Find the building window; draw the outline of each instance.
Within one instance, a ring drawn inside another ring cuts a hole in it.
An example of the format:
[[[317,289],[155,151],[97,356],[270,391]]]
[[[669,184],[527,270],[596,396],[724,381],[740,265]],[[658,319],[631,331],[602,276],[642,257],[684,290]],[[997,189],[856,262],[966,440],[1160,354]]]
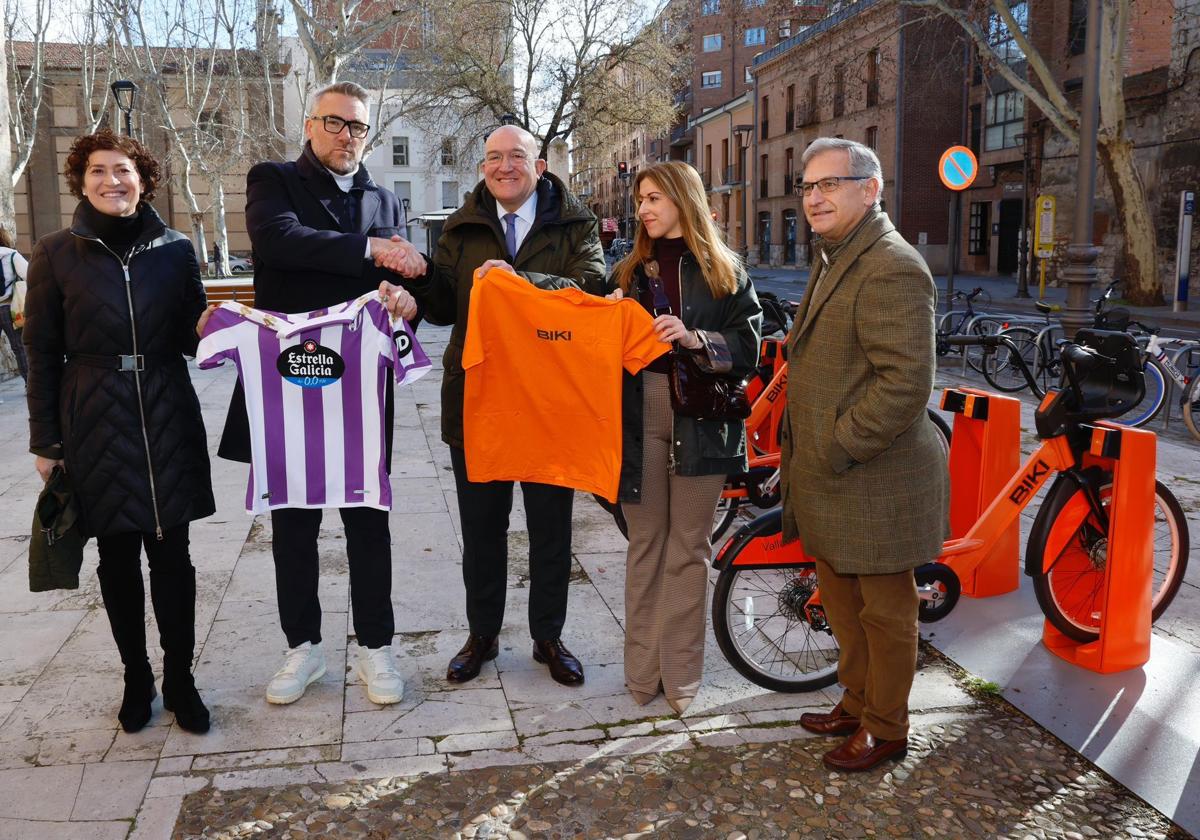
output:
[[[1087,0],[1071,0],[1070,7],[1070,14],[1068,28],[1068,46],[1069,54],[1074,55],[1082,54],[1085,49],[1087,17]]]
[[[411,205],[412,191],[412,181],[395,181],[393,185],[393,191],[397,198],[402,204],[403,200],[408,199]]]
[[[709,89],[722,87],[723,82],[722,75],[722,71],[712,71],[702,73],[701,82],[701,88]]]
[[[984,140],[984,149],[988,151],[1017,147],[1016,136],[1023,132],[1024,118],[1024,95],[1017,91],[1011,90],[986,98],[986,126]]]
[[[994,12],[989,15],[988,32],[988,41],[996,59],[1012,66],[1024,63],[1025,55],[1018,46],[1009,28],[999,15]],[[1023,0],[1012,0],[1010,7],[1011,14],[1022,32],[1027,34],[1029,30],[1029,15],[1028,4]]]
[[[754,80],[753,74],[750,65],[745,65],[744,70],[744,77],[745,83],[752,84]]]
[[[721,8],[720,0],[702,0],[701,9],[701,14],[704,16],[711,16],[720,14]]]
[[[878,149],[878,126],[869,126],[865,132],[865,145],[874,150]]]
[[[794,182],[795,178],[794,167],[794,150],[788,147],[785,152],[784,186],[783,195],[792,195],[794,192]]]
[[[746,29],[744,36],[744,46],[750,46],[765,44],[765,27],[753,27]]]
[[[844,65],[838,65],[834,70],[833,116],[838,117],[843,116],[845,109],[845,69]]]
[[[407,167],[409,164],[409,137],[392,137],[392,165],[399,167]]]
[[[720,34],[712,34],[703,36],[703,52],[715,52],[722,49],[723,41],[723,36]]]
[[[795,118],[795,85],[788,85],[786,89],[785,131],[790,132],[796,127]]]
[[[744,4],[746,8],[761,7],[765,5],[765,0],[744,0]]]
[[[760,181],[760,185],[759,198],[768,198],[768,176],[767,178],[769,156],[765,154],[760,156],[760,167],[759,171]]]
[[[785,39],[791,36],[791,19],[784,19],[779,26],[779,36],[780,40]]]
[[[442,208],[454,208],[459,206],[459,185],[457,181],[444,181],[441,183],[442,201]]]
[[[455,142],[453,138],[444,138],[441,145],[440,154],[440,161],[442,166],[456,166],[456,160]],[[457,203],[449,206],[458,206]]]
[[[760,115],[760,140],[764,140],[768,138],[769,134],[769,97],[761,96]]]
[[[878,104],[879,96],[879,76],[880,54],[878,49],[873,49],[868,52],[867,58],[866,77],[866,106],[872,107]]]
[[[807,99],[805,105],[805,119],[801,121],[802,126],[817,122],[818,110],[818,76],[814,74],[809,77],[808,86]]]
[[[980,147],[982,135],[982,106],[979,104],[970,105],[970,131],[969,146],[973,153],[978,157],[981,151]]]
[[[990,203],[986,202],[972,202],[969,211],[969,231],[968,254],[975,256],[988,256],[990,234],[988,223]]]

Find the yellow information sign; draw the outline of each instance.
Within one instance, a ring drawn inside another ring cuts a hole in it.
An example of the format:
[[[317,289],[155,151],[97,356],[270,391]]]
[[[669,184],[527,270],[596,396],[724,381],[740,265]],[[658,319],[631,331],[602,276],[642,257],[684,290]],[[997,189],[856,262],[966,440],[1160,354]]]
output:
[[[1055,226],[1056,198],[1052,195],[1042,195],[1037,198],[1035,206],[1035,255],[1042,260],[1053,256]]]

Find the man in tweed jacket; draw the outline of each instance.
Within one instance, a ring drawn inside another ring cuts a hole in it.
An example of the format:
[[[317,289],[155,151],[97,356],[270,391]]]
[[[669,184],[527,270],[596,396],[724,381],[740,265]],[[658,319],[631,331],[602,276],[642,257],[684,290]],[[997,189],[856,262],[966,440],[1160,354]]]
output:
[[[822,602],[839,648],[839,678],[845,693],[830,713],[803,714],[800,725],[818,734],[850,736],[825,756],[825,764],[838,770],[865,770],[905,754],[908,728],[907,702],[916,666],[918,599],[912,569],[936,558],[948,529],[948,473],[943,451],[925,410],[935,371],[934,332],[935,287],[924,260],[898,233],[877,203],[883,183],[879,161],[871,149],[847,139],[820,138],[810,145],[802,157],[804,208],[809,224],[820,237],[809,283],[788,342],[789,376],[787,419],[783,448],[783,538],[800,538],[807,553],[815,558]]]

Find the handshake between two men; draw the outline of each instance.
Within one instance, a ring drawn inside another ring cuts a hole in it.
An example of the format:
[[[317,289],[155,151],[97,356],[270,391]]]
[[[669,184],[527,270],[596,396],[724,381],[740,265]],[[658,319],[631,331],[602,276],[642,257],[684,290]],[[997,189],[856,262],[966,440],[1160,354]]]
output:
[[[427,269],[425,257],[411,243],[396,234],[389,239],[370,237],[370,252],[376,266],[387,269],[405,278],[423,277]],[[379,292],[388,310],[394,318],[398,317],[410,322],[418,312],[417,304],[411,293],[399,285],[384,281],[379,285]]]

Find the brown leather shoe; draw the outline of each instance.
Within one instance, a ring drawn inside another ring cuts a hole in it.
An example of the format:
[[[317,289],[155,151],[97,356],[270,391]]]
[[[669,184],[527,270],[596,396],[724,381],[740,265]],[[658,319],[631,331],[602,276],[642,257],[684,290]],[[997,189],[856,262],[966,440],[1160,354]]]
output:
[[[532,655],[534,660],[539,663],[548,665],[552,678],[559,683],[566,685],[576,685],[584,683],[584,674],[582,664],[565,647],[559,639],[544,641],[534,641]]]
[[[824,713],[805,713],[800,716],[799,722],[802,728],[819,735],[832,735],[841,736],[853,734],[860,727],[860,718],[847,714],[840,701],[831,711]]]
[[[498,637],[470,634],[465,645],[450,661],[446,675],[447,681],[455,683],[463,683],[471,680],[479,674],[483,662],[497,658],[498,652]]]
[[[901,739],[888,741],[875,738],[863,727],[859,727],[857,731],[840,745],[824,755],[824,764],[831,769],[849,772],[857,772],[869,770],[886,760],[904,758],[907,750],[907,739]]]

